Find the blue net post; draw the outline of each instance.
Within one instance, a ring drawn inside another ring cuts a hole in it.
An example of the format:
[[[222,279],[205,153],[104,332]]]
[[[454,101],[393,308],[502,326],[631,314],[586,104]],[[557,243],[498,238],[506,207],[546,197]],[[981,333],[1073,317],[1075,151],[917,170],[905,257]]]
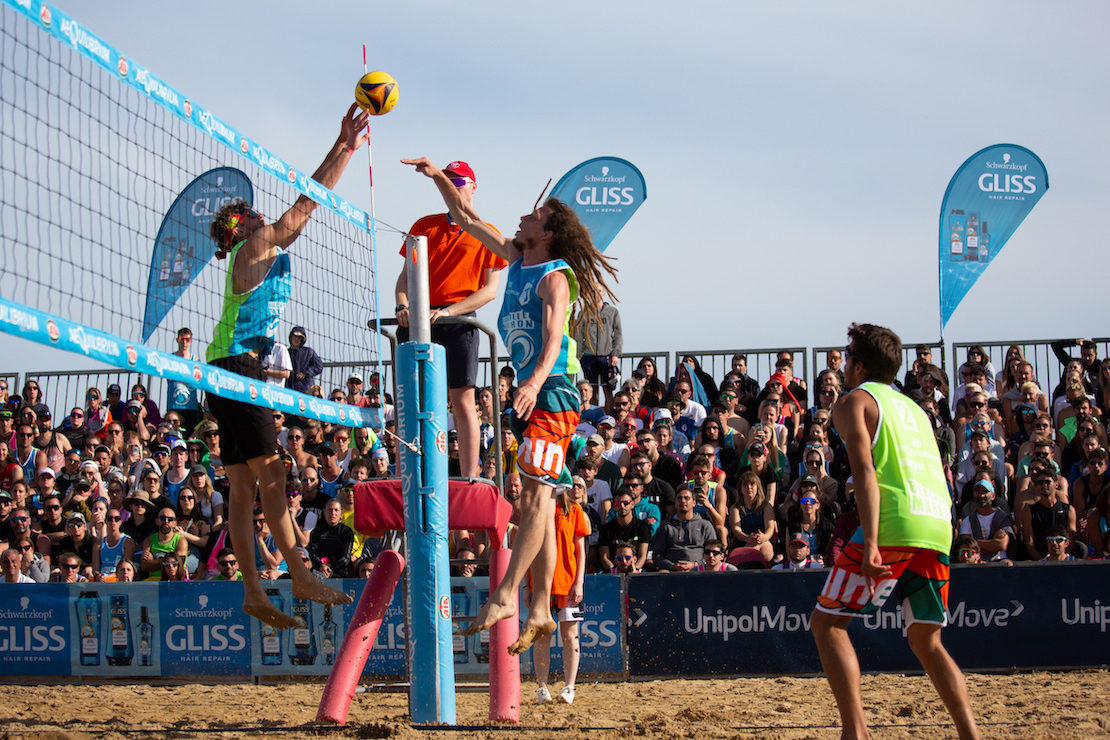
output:
[[[448,495],[446,423],[446,353],[443,347],[431,343],[427,286],[426,237],[409,238],[409,276],[410,340],[397,348],[397,402],[398,432],[405,443],[415,443],[416,452],[403,444],[399,446],[407,545],[407,632],[410,670],[410,716],[415,724],[456,724],[455,680],[452,645],[448,537]]]

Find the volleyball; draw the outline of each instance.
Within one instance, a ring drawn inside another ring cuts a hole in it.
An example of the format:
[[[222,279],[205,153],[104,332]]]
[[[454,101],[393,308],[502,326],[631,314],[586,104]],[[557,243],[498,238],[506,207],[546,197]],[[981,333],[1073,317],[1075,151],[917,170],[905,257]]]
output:
[[[357,83],[355,93],[355,100],[358,105],[372,115],[383,115],[391,111],[395,106],[398,100],[399,92],[397,84],[393,77],[384,71],[374,71],[366,74]]]

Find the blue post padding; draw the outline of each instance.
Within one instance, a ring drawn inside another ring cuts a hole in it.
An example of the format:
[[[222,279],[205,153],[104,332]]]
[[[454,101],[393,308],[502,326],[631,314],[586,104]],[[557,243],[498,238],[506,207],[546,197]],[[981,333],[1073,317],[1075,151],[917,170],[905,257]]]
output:
[[[412,721],[419,724],[439,723],[456,724],[456,713],[450,601],[450,578],[448,544],[448,496],[446,441],[446,355],[443,346],[408,342],[397,348],[397,402],[398,434],[406,442],[418,441],[419,454],[399,445],[407,545],[407,626],[410,661],[410,709]]]

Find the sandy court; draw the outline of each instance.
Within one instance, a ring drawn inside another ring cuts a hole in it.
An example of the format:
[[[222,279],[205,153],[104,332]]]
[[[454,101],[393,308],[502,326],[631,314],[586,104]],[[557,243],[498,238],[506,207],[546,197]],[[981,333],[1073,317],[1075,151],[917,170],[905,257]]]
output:
[[[586,738],[593,740],[624,738],[757,738],[769,740],[833,739],[839,736],[834,705],[823,678],[760,678],[756,679],[676,680],[637,683],[579,684],[576,704],[534,705],[535,683],[525,682],[520,729],[469,728],[449,730],[417,730],[408,724],[407,696],[401,693],[369,693],[355,696],[346,728],[312,725],[323,684],[141,686],[0,686],[0,738],[79,738],[186,737],[375,738]],[[1100,670],[1011,675],[969,675],[967,681],[984,738],[1039,739],[1110,738],[1110,673]],[[956,738],[944,710],[926,677],[885,675],[864,677],[864,696],[876,738]],[[480,692],[458,693],[459,725],[487,725],[488,695]]]

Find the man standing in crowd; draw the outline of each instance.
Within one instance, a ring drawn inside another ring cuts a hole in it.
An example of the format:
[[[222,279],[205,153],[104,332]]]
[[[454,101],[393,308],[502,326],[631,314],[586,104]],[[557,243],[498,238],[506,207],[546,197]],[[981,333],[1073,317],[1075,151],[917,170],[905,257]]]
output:
[[[181,428],[187,432],[191,432],[201,420],[199,390],[189,385],[172,379],[167,381],[167,399],[166,404],[167,414],[171,411],[176,412],[181,420]],[[176,343],[177,347],[173,354],[190,363],[200,362],[200,358],[192,350],[193,335],[191,329],[187,327],[181,327],[176,334]]]
[[[307,346],[307,336],[305,328],[301,326],[296,326],[290,331],[288,352],[292,367],[290,374],[285,383],[286,387],[296,391],[307,393],[313,384],[315,379],[323,371],[323,362],[315,350]]]
[[[610,408],[616,384],[613,380],[619,375],[618,368],[623,348],[623,338],[620,315],[617,309],[608,302],[604,302],[598,311],[596,320],[588,322],[581,322],[575,332],[575,340],[581,353],[581,362],[584,379],[590,383],[595,400],[599,398],[599,385],[603,385],[605,392],[605,407]]]
[[[852,618],[878,611],[895,591],[902,597],[902,615],[910,647],[923,665],[955,723],[960,739],[979,738],[963,675],[940,641],[940,630],[947,622],[949,566],[948,554],[952,545],[951,502],[931,428],[926,416],[911,400],[891,388],[901,364],[902,342],[887,328],[866,324],[853,324],[848,331],[850,342],[845,351],[845,382],[852,391],[838,401],[832,418],[846,446],[853,474],[860,526],[835,562],[810,620],[823,667],[840,711],[843,737],[869,737],[861,698],[859,661],[846,630]]]
[[[475,477],[480,473],[479,422],[475,412],[475,385],[477,381],[480,332],[476,327],[463,324],[436,324],[440,317],[475,317],[475,311],[496,298],[499,272],[508,262],[485,247],[478,238],[463,230],[449,212],[422,217],[409,230],[410,235],[427,237],[430,314],[433,342],[446,348],[448,395],[458,433],[460,469],[464,477]],[[466,162],[453,161],[442,171],[467,209],[473,209],[473,196],[477,186],[475,172]],[[398,342],[409,341],[408,279],[409,260],[406,247],[402,245],[403,268],[396,282],[396,317],[399,325]],[[491,224],[484,224],[494,234],[501,235]]]

